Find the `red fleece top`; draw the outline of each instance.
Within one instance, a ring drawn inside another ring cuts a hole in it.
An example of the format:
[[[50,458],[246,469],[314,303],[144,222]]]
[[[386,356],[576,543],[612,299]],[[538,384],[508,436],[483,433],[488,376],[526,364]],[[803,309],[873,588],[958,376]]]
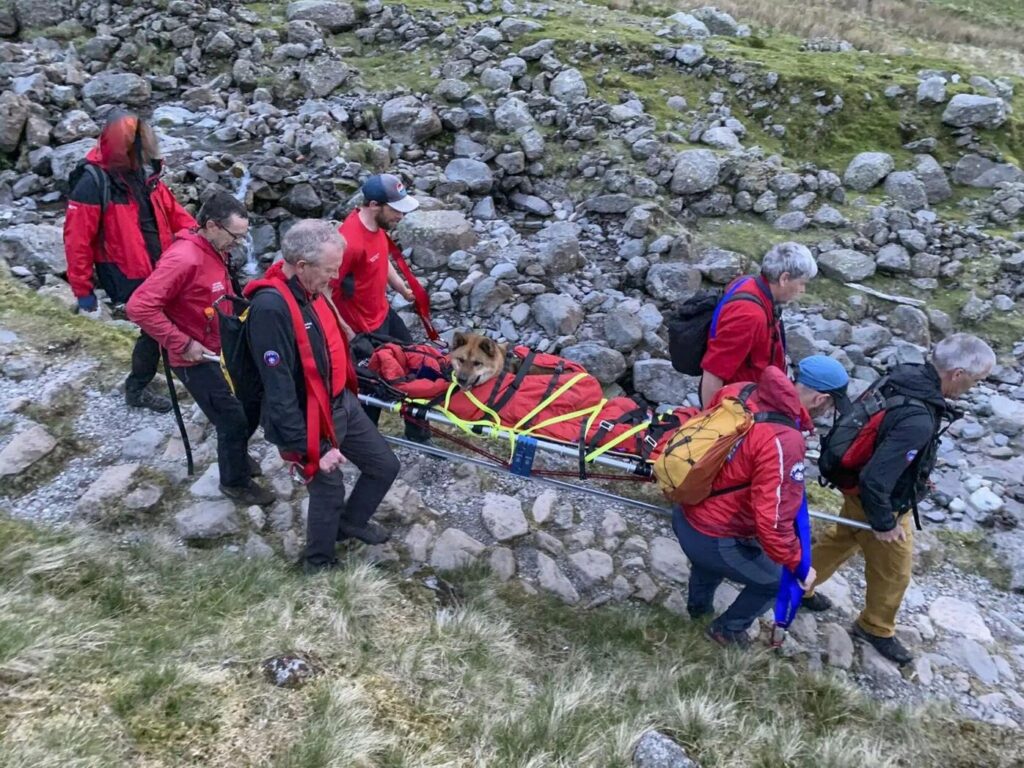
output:
[[[385,230],[379,228],[375,233],[368,230],[359,217],[359,209],[349,214],[339,229],[346,242],[346,247],[338,278],[331,283],[332,297],[342,317],[355,333],[363,333],[376,330],[383,324],[388,314],[389,306],[386,293],[389,268],[389,240]],[[347,278],[350,282],[351,294],[343,287]]]

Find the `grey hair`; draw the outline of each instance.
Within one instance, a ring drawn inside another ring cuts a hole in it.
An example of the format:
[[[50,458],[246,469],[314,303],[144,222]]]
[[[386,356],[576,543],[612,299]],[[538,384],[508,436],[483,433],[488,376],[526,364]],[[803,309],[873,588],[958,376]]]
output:
[[[985,341],[971,334],[957,333],[943,339],[935,347],[932,357],[933,364],[940,373],[962,369],[975,378],[987,375],[995,366],[997,361],[995,353]]]
[[[305,219],[297,222],[289,229],[282,239],[281,249],[284,260],[289,264],[294,265],[303,260],[315,265],[319,260],[323,245],[334,245],[342,249],[346,248],[345,240],[338,231],[336,223],[324,220],[314,219]]]
[[[810,279],[816,277],[818,270],[817,264],[809,248],[799,243],[790,241],[775,245],[764,256],[761,266],[761,275],[770,283],[777,283],[783,273],[788,273],[791,279]]]

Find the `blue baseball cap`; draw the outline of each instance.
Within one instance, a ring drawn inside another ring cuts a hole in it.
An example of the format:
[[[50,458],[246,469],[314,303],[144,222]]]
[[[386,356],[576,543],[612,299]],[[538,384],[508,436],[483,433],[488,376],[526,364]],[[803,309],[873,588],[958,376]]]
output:
[[[391,174],[380,174],[371,176],[362,185],[361,192],[366,203],[375,202],[388,205],[394,209],[403,213],[409,213],[419,208],[419,203],[414,197],[410,196],[400,178]]]
[[[848,374],[841,364],[833,358],[823,355],[812,355],[801,360],[798,365],[796,381],[809,388],[823,393],[844,392],[849,382]]]

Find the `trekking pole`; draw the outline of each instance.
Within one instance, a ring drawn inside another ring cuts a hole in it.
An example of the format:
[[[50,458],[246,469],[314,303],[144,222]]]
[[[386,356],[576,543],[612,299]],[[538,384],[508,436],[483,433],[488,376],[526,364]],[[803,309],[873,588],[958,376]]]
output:
[[[175,386],[174,385],[168,352],[166,349],[162,349],[162,358],[172,407],[185,450],[187,463],[187,475],[191,477],[194,473],[193,457],[190,443],[180,408]]]

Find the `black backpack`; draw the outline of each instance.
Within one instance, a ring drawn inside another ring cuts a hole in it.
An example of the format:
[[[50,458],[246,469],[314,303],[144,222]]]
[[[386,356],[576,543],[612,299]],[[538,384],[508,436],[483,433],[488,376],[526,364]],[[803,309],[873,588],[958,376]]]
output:
[[[246,325],[250,308],[250,302],[241,296],[224,295],[213,304],[216,311],[221,343],[221,368],[232,392],[241,402],[258,402],[262,399],[263,387],[259,371],[251,354]],[[224,307],[225,303],[231,305],[232,311],[228,312]]]
[[[706,351],[712,322],[717,309],[735,301],[752,301],[768,311],[762,300],[751,293],[735,293],[744,283],[740,282],[727,294],[720,290],[708,290],[700,291],[682,303],[675,317],[669,320],[668,325],[670,358],[674,369],[683,374],[698,376],[702,373],[701,363]],[[774,310],[772,310],[772,318],[769,323],[774,320]]]
[[[97,234],[101,243],[103,236],[103,215],[111,200],[110,181],[105,171],[96,165],[82,158],[74,167],[68,177],[68,190],[69,194],[73,192],[83,177],[87,175],[91,177],[99,192],[100,220]]]

